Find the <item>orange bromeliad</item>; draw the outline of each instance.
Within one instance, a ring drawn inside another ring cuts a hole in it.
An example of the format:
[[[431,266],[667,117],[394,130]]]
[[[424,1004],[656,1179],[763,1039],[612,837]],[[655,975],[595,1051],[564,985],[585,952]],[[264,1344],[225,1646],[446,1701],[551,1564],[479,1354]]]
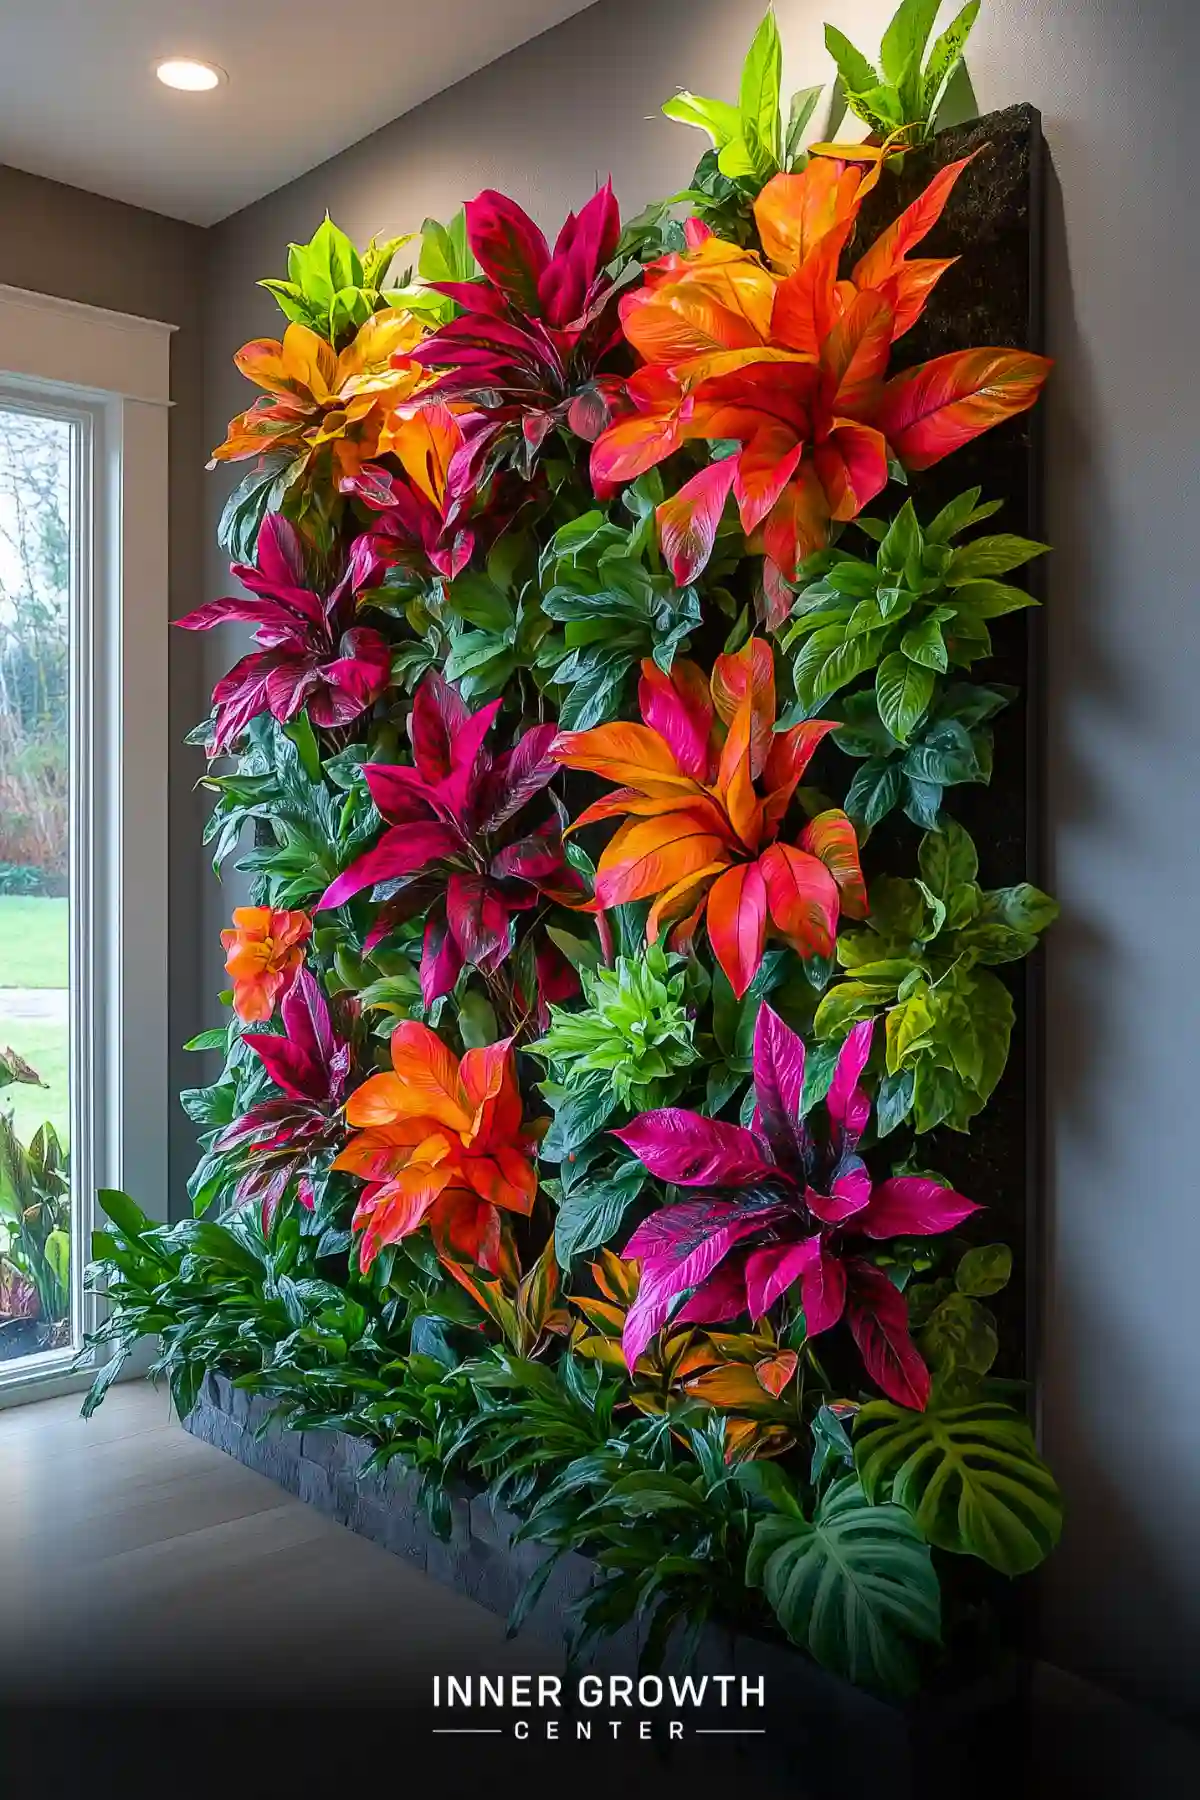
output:
[[[794,577],[798,561],[827,542],[832,524],[854,519],[887,483],[889,456],[911,471],[923,470],[993,425],[1032,406],[1050,368],[1046,358],[1008,348],[969,349],[944,355],[884,380],[892,344],[916,322],[937,280],[955,259],[907,258],[936,222],[969,157],[947,166],[857,261],[847,279],[839,279],[839,259],[853,231],[863,199],[879,178],[883,154],[865,147],[820,146],[802,173],[775,175],[753,207],[764,256],[714,237],[697,221],[688,222],[688,251],[667,256],[646,270],[645,284],[621,303],[623,332],[646,364],[627,383],[634,412],[614,423],[593,446],[592,480],[602,496],[657,464],[689,440],[735,441],[741,449],[705,467],[658,509],[661,540],[677,582],[689,582],[708,560],[725,503],[732,491],[744,531],[765,554],[767,591]]]
[[[305,958],[304,946],[312,933],[311,921],[303,911],[278,910],[267,907],[240,907],[233,910],[233,928],[221,931],[221,942],[227,953],[225,967],[233,979],[233,1007],[238,1016],[247,1023],[264,1023],[271,1019],[278,1001],[291,986]]]
[[[752,638],[739,653],[718,658],[710,683],[694,664],[677,658],[669,678],[650,661],[643,662],[639,696],[643,724],[615,722],[558,737],[553,752],[564,767],[591,771],[623,785],[585,810],[572,829],[607,818],[625,816],[598,863],[595,896],[598,909],[654,896],[646,936],[653,943],[664,925],[673,924],[676,941],[687,938],[704,912],[712,951],[739,998],[745,993],[761,961],[768,923],[802,956],[831,955],[840,911],[859,919],[867,912],[855,830],[845,813],[833,808],[810,820],[795,845],[777,841],[787,809],[815,748],[837,722],[815,719],[776,733],[774,672],[770,644]]]
[[[285,449],[294,459],[288,482],[302,478],[327,445],[330,450],[332,487],[357,474],[363,462],[391,450],[392,413],[431,379],[408,355],[423,338],[425,327],[403,308],[389,308],[371,316],[341,353],[304,324],[290,323],[281,340],[261,339],[246,343],[233,359],[240,372],[268,393],[231,421],[226,440],[213,451],[209,466]]]
[[[467,1258],[494,1273],[500,1266],[501,1232],[500,1209],[528,1216],[538,1185],[531,1157],[534,1135],[524,1124],[511,1039],[467,1051],[460,1061],[427,1025],[403,1019],[391,1037],[392,1072],[373,1075],[347,1100],[346,1120],[360,1129],[332,1165],[369,1180],[354,1216],[354,1228],[361,1231],[360,1266],[365,1273],[383,1245],[397,1242],[428,1222],[442,1255]]]

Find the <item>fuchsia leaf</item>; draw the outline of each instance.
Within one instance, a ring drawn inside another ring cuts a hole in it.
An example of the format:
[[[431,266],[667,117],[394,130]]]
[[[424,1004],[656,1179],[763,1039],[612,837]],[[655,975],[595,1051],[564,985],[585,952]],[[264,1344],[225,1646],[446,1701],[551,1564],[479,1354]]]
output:
[[[680,771],[701,784],[708,780],[710,743],[714,714],[708,681],[694,664],[681,659],[675,661],[670,675],[665,674],[650,658],[642,662],[638,694],[639,706],[644,723],[667,743]]]
[[[906,1303],[903,1295],[884,1272],[861,1259],[850,1259],[847,1264],[846,1314],[850,1328],[871,1379],[897,1404],[923,1412],[930,1393],[930,1375],[909,1334]]]
[[[545,724],[526,731],[512,750],[496,759],[483,784],[480,830],[487,832],[494,831],[514,817],[527,803],[548,785],[558,772],[558,765],[550,750],[558,733],[556,724]]]
[[[538,293],[542,315],[553,326],[561,328],[576,320],[583,310],[592,286],[599,272],[614,254],[620,234],[619,208],[608,181],[577,214],[570,213],[559,233],[550,262],[539,278]]]
[[[509,953],[511,935],[509,910],[495,889],[480,876],[455,873],[450,878],[447,893],[447,915],[450,931],[465,961],[486,972],[497,968]]]
[[[257,535],[255,550],[256,570],[247,571],[257,580],[274,587],[291,587],[306,589],[308,585],[303,540],[294,523],[278,512],[267,514],[263,519]]]
[[[367,709],[384,692],[390,678],[390,650],[386,640],[374,628],[356,627],[344,633],[339,646],[341,654],[337,659],[323,665],[320,671],[321,677],[330,686],[341,689],[354,706],[353,716]]]
[[[841,1049],[826,1100],[826,1107],[831,1123],[843,1133],[843,1148],[850,1148],[861,1136],[870,1118],[870,1099],[858,1083],[870,1054],[875,1021],[868,1019],[857,1024],[848,1035]]]
[[[627,1316],[623,1339],[626,1362],[631,1369],[668,1316],[676,1296],[704,1281],[739,1239],[758,1227],[761,1216],[722,1202],[694,1201],[661,1210],[641,1226],[624,1248],[623,1257],[643,1257],[644,1263],[638,1294]]]
[[[804,1043],[765,1002],[757,1013],[753,1052],[753,1072],[757,1103],[756,1121],[765,1133],[776,1161],[793,1173],[802,1170],[812,1143],[801,1116],[805,1061]]]
[[[470,716],[452,736],[450,749],[451,765],[449,775],[440,785],[439,803],[451,816],[467,822],[465,815],[469,809],[474,814],[476,797],[474,792],[481,784],[491,766],[490,758],[483,747],[485,738],[503,703],[499,698]],[[474,818],[468,822],[474,826]]]
[[[875,1186],[868,1204],[856,1217],[854,1230],[873,1239],[937,1234],[953,1229],[981,1207],[945,1185],[927,1177],[892,1177]]]
[[[406,765],[368,762],[362,766],[362,772],[373,801],[387,822],[397,825],[429,820],[435,803],[434,791],[430,789],[417,769]]]
[[[518,879],[535,885],[552,880],[563,871],[564,865],[560,831],[556,820],[551,820],[538,831],[504,846],[492,860],[488,873],[496,880]]]
[[[714,1324],[730,1321],[747,1309],[746,1281],[747,1255],[741,1248],[735,1248],[694,1292],[674,1318],[675,1324],[700,1323]]]
[[[432,786],[444,781],[452,772],[452,742],[470,717],[468,709],[455,689],[438,672],[431,672],[421,683],[415,694],[409,722],[409,729],[416,765],[424,780]]]
[[[431,911],[427,919],[423,940],[420,975],[423,1003],[428,1008],[437,999],[453,990],[463,965],[462,953],[448,926],[444,904]]]
[[[771,1245],[750,1251],[746,1259],[745,1276],[745,1297],[751,1319],[756,1322],[765,1315],[773,1303],[797,1280],[821,1258],[821,1240],[819,1234],[796,1243]]]
[[[280,1006],[281,1019],[289,1040],[316,1065],[327,1067],[334,1054],[335,1040],[331,1025],[328,1005],[319,983],[307,967],[301,967]]]
[[[416,822],[394,827],[386,832],[375,847],[358,859],[326,889],[316,905],[318,911],[340,906],[355,895],[378,883],[414,873],[451,854],[460,846],[457,836],[447,825],[436,822]]]
[[[802,1271],[801,1296],[808,1336],[815,1336],[833,1327],[842,1317],[846,1296],[846,1270],[841,1260],[822,1240],[818,1254]]]
[[[465,206],[467,234],[472,252],[489,279],[526,312],[535,316],[538,312],[538,284],[550,260],[549,248],[542,232],[517,203],[498,191],[490,189],[482,192]]]
[[[830,1192],[827,1196],[810,1187],[806,1191],[806,1203],[811,1212],[824,1223],[831,1225],[839,1224],[861,1212],[867,1205],[871,1191],[870,1177],[864,1165],[855,1157],[853,1166],[844,1170],[830,1184]]]
[[[643,1114],[626,1127],[613,1133],[657,1178],[681,1185],[746,1186],[776,1171],[765,1156],[762,1142],[742,1127],[677,1108],[664,1108]]]

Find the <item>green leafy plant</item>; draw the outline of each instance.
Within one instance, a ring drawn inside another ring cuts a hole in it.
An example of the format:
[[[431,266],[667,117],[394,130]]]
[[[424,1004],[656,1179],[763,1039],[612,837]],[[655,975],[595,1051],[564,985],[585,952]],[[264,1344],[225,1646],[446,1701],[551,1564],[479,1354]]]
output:
[[[1036,1567],[1058,1542],[1062,1520],[1061,1500],[1054,1479],[1037,1454],[1028,1421],[1003,1401],[981,1398],[964,1405],[945,1405],[936,1399],[923,1414],[913,1414],[888,1402],[870,1402],[857,1414],[854,1431],[855,1463],[866,1494],[874,1501],[888,1497],[910,1514],[924,1541],[946,1551],[976,1556],[1002,1573],[1012,1577]]]
[[[963,90],[960,116],[973,116],[974,100],[962,55],[979,10],[980,0],[969,0],[925,55],[942,0],[902,0],[883,35],[877,69],[836,26],[825,25],[825,44],[837,67],[843,93],[849,109],[882,139],[902,131],[914,143],[932,135],[955,85]]]
[[[910,499],[889,525],[863,518],[856,523],[879,542],[873,563],[837,548],[818,554],[813,578],[802,587],[781,643],[790,656],[797,702],[783,723],[813,716],[839,691],[873,670],[877,720],[897,746],[909,747],[918,728],[929,720],[942,677],[992,653],[987,621],[1038,602],[1025,591],[998,579],[1043,552],[1047,546],[1009,533],[978,537],[956,547],[953,539],[997,510],[996,503],[980,504],[978,487],[953,500],[922,530]]]
[[[881,721],[874,687],[843,696],[836,704],[842,723],[832,740],[843,753],[862,761],[847,790],[844,807],[864,836],[898,805],[913,823],[927,830],[939,830],[946,789],[964,784],[988,785],[993,769],[993,738],[987,722],[1015,697],[1016,689],[1001,685],[953,682],[937,687],[925,714],[903,743]]]
[[[288,321],[308,327],[337,348],[349,340],[374,313],[396,303],[396,297],[385,292],[386,279],[397,251],[411,239],[411,233],[378,242],[374,238],[360,254],[350,238],[326,216],[308,243],[289,245],[287,280],[265,279],[258,284],[272,294]]]
[[[541,559],[542,612],[562,628],[545,641],[537,662],[560,695],[559,720],[563,728],[585,730],[622,711],[635,672],[647,656],[667,673],[701,623],[701,598],[695,585],[677,586],[663,566],[658,548],[654,509],[662,502],[663,488],[656,470],[625,489],[621,506],[635,517],[631,527],[597,509],[582,514],[557,530]]]
[[[543,1057],[556,1081],[571,1087],[599,1079],[615,1091],[619,1105],[632,1115],[677,1099],[698,1056],[694,1041],[693,1008],[688,1001],[687,961],[654,943],[638,958],[618,957],[614,966],[582,971],[584,1006],[572,1011],[552,1005],[550,1026],[544,1035],[529,1046],[531,1053]]]
[[[666,204],[685,201],[697,216],[743,241],[750,230],[750,203],[766,181],[782,169],[797,169],[804,165],[803,137],[823,92],[821,83],[793,94],[785,120],[781,103],[782,47],[773,10],[768,11],[759,25],[743,63],[736,104],[681,91],[661,108],[667,118],[702,130],[709,138],[712,147],[699,163],[687,191]],[[657,223],[657,215],[646,224]]]
[[[9,1117],[0,1112],[0,1232],[4,1239],[0,1259],[12,1273],[28,1284],[37,1301],[37,1313],[48,1348],[60,1340],[66,1328],[70,1302],[70,1195],[69,1160],[51,1123],[44,1124],[35,1133],[27,1149],[19,1143]],[[0,1069],[11,1067],[12,1053],[0,1062]],[[27,1081],[32,1070],[15,1078]]]
[[[1029,883],[986,891],[977,884],[978,860],[970,834],[952,820],[941,831],[925,834],[919,852],[920,877],[914,881],[883,877],[871,887],[871,913],[864,928],[840,934],[836,956],[847,977],[830,985],[817,1008],[814,1024],[819,1038],[839,1040],[856,1021],[882,1014],[886,1021],[886,1073],[877,1102],[881,1134],[909,1118],[919,1133],[943,1124],[962,1132],[985,1104],[1006,1064],[1014,1014],[1011,995],[989,968],[1025,958],[1057,914],[1056,902]]]
[[[919,1665],[914,1646],[941,1641],[940,1589],[927,1544],[901,1506],[873,1503],[852,1474],[832,1481],[808,1519],[784,1479],[772,1482],[768,1491],[776,1509],[756,1523],[747,1563],[746,1582],[762,1588],[787,1636],[825,1666],[868,1688],[887,1693],[912,1693],[919,1683]]]

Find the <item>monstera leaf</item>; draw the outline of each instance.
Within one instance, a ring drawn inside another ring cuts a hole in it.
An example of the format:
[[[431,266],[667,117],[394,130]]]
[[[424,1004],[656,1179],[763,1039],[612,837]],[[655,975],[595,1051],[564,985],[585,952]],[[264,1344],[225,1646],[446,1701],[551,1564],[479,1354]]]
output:
[[[747,1559],[747,1584],[762,1587],[785,1633],[824,1666],[862,1686],[889,1693],[910,1693],[917,1684],[918,1666],[912,1640],[933,1643],[940,1641],[940,1592],[929,1549],[901,1507],[870,1504],[858,1480],[849,1475],[831,1484],[809,1522],[795,1505],[758,1520]]]
[[[1035,1568],[1056,1544],[1061,1530],[1061,1499],[1053,1476],[1037,1455],[1029,1424],[1020,1414],[1001,1402],[980,1400],[967,1405],[929,1408],[921,1414],[883,1401],[863,1406],[854,1425],[855,1466],[870,1501],[888,1498],[909,1511],[926,1541],[948,1551],[974,1555],[1006,1575],[1015,1576]]]

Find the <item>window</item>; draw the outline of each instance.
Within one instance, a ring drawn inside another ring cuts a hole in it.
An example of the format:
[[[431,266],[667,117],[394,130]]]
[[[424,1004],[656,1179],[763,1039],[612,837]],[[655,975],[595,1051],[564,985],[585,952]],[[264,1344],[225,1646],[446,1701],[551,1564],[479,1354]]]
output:
[[[126,1187],[153,1216],[166,1217],[166,866],[167,382],[170,327],[0,287],[0,1402],[64,1388],[90,1377],[71,1368],[93,1318],[83,1288],[97,1187]]]

